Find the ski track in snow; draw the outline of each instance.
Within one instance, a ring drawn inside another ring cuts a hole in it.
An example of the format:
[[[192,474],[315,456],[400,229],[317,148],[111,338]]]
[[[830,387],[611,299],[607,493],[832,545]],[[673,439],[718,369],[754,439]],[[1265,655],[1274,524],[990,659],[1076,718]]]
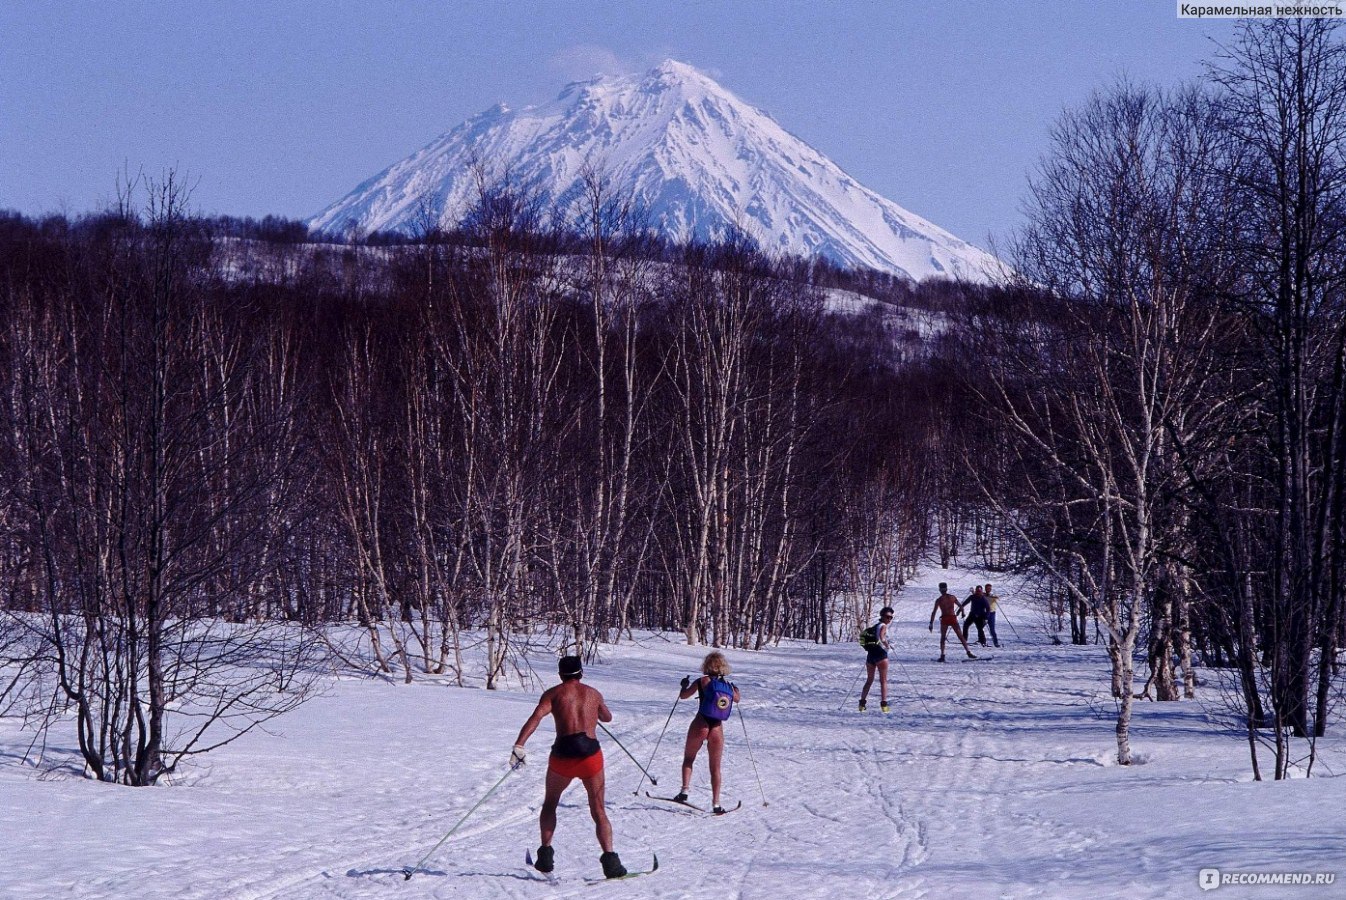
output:
[[[582,787],[575,784],[562,801],[556,838],[557,870],[550,880],[524,867],[524,851],[535,847],[550,724],[529,743],[529,759],[407,883],[402,874],[501,776],[514,736],[535,702],[536,690],[486,691],[343,678],[298,712],[214,754],[174,786],[132,790],[69,776],[40,778],[20,762],[29,738],[0,721],[0,798],[7,812],[0,861],[0,898],[153,898],[475,898],[515,900],[586,896],[721,898],[1176,897],[1197,896],[1198,869],[1334,871],[1346,882],[1346,839],[1338,825],[1346,781],[1331,777],[1277,784],[1251,782],[1245,743],[1215,723],[1223,714],[1215,685],[1208,683],[1195,703],[1137,703],[1132,742],[1141,764],[1117,767],[1104,650],[1014,640],[987,661],[934,663],[938,637],[925,629],[933,593],[924,580],[908,586],[900,602],[889,684],[893,713],[879,713],[876,683],[869,713],[855,712],[863,655],[855,644],[790,644],[760,652],[728,651],[768,806],[758,788],[738,715],[726,724],[725,795],[743,808],[724,817],[705,816],[642,796],[676,791],[682,744],[695,701],[680,702],[652,767],[660,785],[635,796],[639,773],[618,747],[600,732],[608,765],[607,798],[618,850],[629,869],[644,869],[657,851],[661,871],[629,883],[589,885],[600,869]],[[705,650],[654,636],[607,650],[585,678],[604,692],[617,718],[610,728],[643,763],[653,749],[682,675],[695,671]],[[1322,773],[1346,771],[1338,738],[1320,742]],[[710,805],[704,750],[695,769],[693,802]],[[1216,896],[1280,896],[1274,888],[1225,888]],[[1330,896],[1332,889],[1296,888],[1294,897]]]

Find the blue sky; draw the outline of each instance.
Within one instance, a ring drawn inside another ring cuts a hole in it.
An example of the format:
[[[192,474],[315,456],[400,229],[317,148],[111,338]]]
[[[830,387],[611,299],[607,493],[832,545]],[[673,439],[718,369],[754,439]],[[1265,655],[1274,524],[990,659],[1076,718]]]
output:
[[[567,82],[602,71],[639,71],[671,56],[697,66],[835,160],[859,181],[966,239],[984,245],[1016,226],[1027,175],[1046,147],[1048,128],[1061,110],[1120,77],[1170,84],[1198,75],[1201,61],[1232,34],[1231,23],[1178,20],[1173,0],[776,0],[376,0],[177,2],[0,0],[0,206],[31,214],[87,211],[108,202],[123,168],[155,174],[173,166],[194,180],[193,204],[206,213],[311,215],[374,173],[499,100],[516,107],[549,99]]]

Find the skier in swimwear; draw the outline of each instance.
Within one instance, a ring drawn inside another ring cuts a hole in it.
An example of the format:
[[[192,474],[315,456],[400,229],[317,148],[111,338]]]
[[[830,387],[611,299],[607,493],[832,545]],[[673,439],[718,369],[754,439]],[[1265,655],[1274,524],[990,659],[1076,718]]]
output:
[[[707,744],[712,793],[713,812],[718,815],[726,813],[720,801],[721,783],[721,765],[724,742],[724,732],[721,719],[708,717],[699,710],[688,728],[682,767],[682,784],[680,792],[673,798],[676,802],[686,803],[691,784],[693,764],[703,744]],[[740,701],[739,689],[725,680],[732,669],[721,651],[713,651],[705,657],[702,664],[702,677],[693,682],[689,677],[682,678],[679,699],[685,699],[696,693],[704,700],[715,679],[722,682],[721,689],[727,687],[732,694],[733,704]]]
[[[941,593],[936,600],[932,609],[929,629],[933,634],[935,614],[939,611],[941,628],[940,645],[941,654],[938,661],[945,662],[945,648],[948,629],[952,628],[965,650],[968,658],[973,659],[977,658],[971,651],[958,623],[957,611],[959,606],[958,600],[948,592],[947,583],[939,583],[939,589]]]
[[[605,780],[603,755],[596,737],[597,722],[611,722],[613,718],[600,692],[582,683],[582,661],[577,655],[560,658],[558,669],[562,683],[543,692],[536,708],[521,730],[511,753],[511,765],[522,765],[526,757],[524,745],[548,714],[553,716],[557,737],[548,760],[544,801],[539,818],[541,837],[535,868],[545,873],[554,869],[554,850],[551,844],[557,821],[556,813],[560,797],[574,779],[580,779],[587,791],[590,811],[596,826],[596,835],[603,852],[599,860],[606,878],[617,878],[628,874],[613,847],[612,829],[606,813],[604,797]]]
[[[887,698],[888,655],[889,645],[887,638],[887,630],[894,617],[894,609],[886,606],[880,612],[880,620],[868,632],[873,634],[874,639],[872,643],[863,643],[867,653],[866,668],[867,676],[859,703],[859,711],[864,712],[867,707],[867,698],[876,674],[880,678],[881,710],[884,714],[890,710]]]

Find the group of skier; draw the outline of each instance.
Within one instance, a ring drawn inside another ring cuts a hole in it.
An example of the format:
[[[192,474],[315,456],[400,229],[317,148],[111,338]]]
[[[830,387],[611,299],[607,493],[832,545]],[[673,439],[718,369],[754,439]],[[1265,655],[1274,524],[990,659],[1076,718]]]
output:
[[[929,631],[933,632],[936,614],[940,616],[940,653],[937,662],[946,662],[946,645],[948,632],[952,630],[970,659],[978,658],[970,649],[967,638],[971,626],[976,625],[980,646],[987,646],[986,633],[988,629],[995,647],[1001,647],[996,630],[996,617],[999,599],[992,591],[992,584],[976,585],[972,594],[962,601],[950,594],[946,583],[940,583],[938,596],[931,611]],[[894,616],[894,608],[886,606],[880,612],[879,621],[860,633],[860,643],[866,654],[866,678],[859,701],[859,711],[866,711],[869,693],[877,675],[880,687],[880,709],[886,714],[890,709],[887,696],[888,648],[887,630]],[[959,617],[966,609],[965,618],[960,626]]]
[[[541,842],[533,866],[546,874],[554,869],[552,839],[556,826],[556,811],[562,794],[576,778],[584,785],[601,850],[600,862],[605,878],[620,878],[629,876],[613,846],[612,829],[605,810],[604,757],[595,733],[600,723],[612,722],[612,715],[599,691],[583,683],[582,660],[577,656],[564,656],[557,665],[561,683],[545,691],[520,732],[510,755],[510,765],[516,767],[526,763],[525,744],[547,715],[553,716],[556,736],[548,760],[544,800],[539,819]],[[694,762],[703,745],[707,747],[712,791],[712,813],[722,815],[728,811],[721,803],[721,765],[724,745],[723,724],[740,698],[739,688],[726,680],[731,670],[725,656],[716,650],[703,659],[700,678],[685,677],[680,681],[679,700],[699,695],[698,710],[688,727],[681,770],[681,790],[674,797],[658,798],[688,806]]]
[[[512,768],[526,763],[526,743],[548,714],[554,719],[556,737],[549,755],[543,804],[539,817],[541,842],[533,865],[539,872],[550,873],[556,864],[552,842],[560,797],[577,778],[585,787],[601,853],[600,862],[605,878],[621,878],[630,875],[613,848],[612,830],[605,808],[604,760],[596,729],[613,718],[600,692],[582,683],[583,667],[579,656],[564,656],[558,663],[559,684],[545,691],[521,730],[509,757]],[[724,744],[723,723],[741,697],[738,688],[727,680],[731,668],[723,654],[717,651],[703,658],[700,678],[684,677],[679,686],[679,700],[698,695],[698,710],[688,726],[681,769],[681,789],[674,797],[658,798],[688,806],[694,762],[702,747],[707,747],[712,794],[712,813],[722,815],[728,811],[721,803],[721,767]],[[931,611],[930,630],[933,634],[936,613],[940,615],[940,662],[944,662],[947,633],[952,630],[970,659],[977,659],[968,646],[967,633],[975,624],[980,645],[987,646],[987,629],[996,648],[1000,646],[996,630],[997,599],[990,584],[980,585],[962,602],[949,593],[946,583],[939,583],[940,594]],[[892,607],[884,606],[877,623],[861,632],[860,642],[866,653],[866,678],[859,702],[859,711],[866,711],[868,695],[877,675],[882,713],[889,712],[887,685],[889,642],[887,632],[895,614]],[[962,625],[958,616],[966,611]]]
[[[947,584],[939,583],[940,595],[936,600],[930,619],[930,629],[933,633],[935,613],[940,613],[941,641],[939,662],[945,662],[945,648],[948,630],[953,629],[969,658],[976,658],[968,646],[967,638],[970,634],[970,627],[975,625],[978,632],[978,642],[983,648],[987,646],[986,633],[988,628],[995,647],[999,648],[1000,644],[996,630],[996,616],[999,598],[992,593],[992,584],[976,585],[972,594],[960,602],[948,592]],[[964,613],[964,618],[960,628],[958,617]]]

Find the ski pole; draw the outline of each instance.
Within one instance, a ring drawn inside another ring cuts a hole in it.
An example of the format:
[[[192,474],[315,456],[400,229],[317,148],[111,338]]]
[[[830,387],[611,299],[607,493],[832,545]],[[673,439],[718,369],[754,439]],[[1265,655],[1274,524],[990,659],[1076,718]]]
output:
[[[745,743],[748,750],[750,759],[763,801],[764,808],[769,805],[766,799],[764,791],[753,753],[746,726],[746,721],[740,704],[738,707],[740,721],[745,738]]]
[[[1002,611],[998,611],[998,615],[1004,617],[1006,623],[1010,625],[1011,629],[1015,632],[1016,638],[1022,641],[1022,639],[1013,624],[1008,618],[1006,614]]]
[[[902,662],[893,657],[902,671],[905,678],[917,699],[926,710],[929,715],[934,715],[922,697],[916,684],[910,676],[908,671]]]
[[[679,703],[681,699],[681,694],[679,694],[674,703],[664,727],[661,731],[651,755],[648,766],[652,766],[663,737],[669,725]],[[641,787],[645,778],[645,769],[642,769],[642,775],[634,794],[638,795]]]
[[[850,701],[852,696],[855,692],[855,688],[859,683],[862,677],[866,674],[866,670],[861,670],[857,675],[851,686],[838,709],[839,710],[843,710]]]
[[[656,787],[658,783],[656,778],[648,772],[630,752],[603,723],[599,722],[598,727],[602,729],[632,761],[651,782]]]
[[[499,788],[508,777],[512,773],[524,763],[518,762],[511,765],[504,774],[486,793],[414,866],[404,870],[404,880],[410,880],[412,876],[457,830],[470,816],[479,807]]]

